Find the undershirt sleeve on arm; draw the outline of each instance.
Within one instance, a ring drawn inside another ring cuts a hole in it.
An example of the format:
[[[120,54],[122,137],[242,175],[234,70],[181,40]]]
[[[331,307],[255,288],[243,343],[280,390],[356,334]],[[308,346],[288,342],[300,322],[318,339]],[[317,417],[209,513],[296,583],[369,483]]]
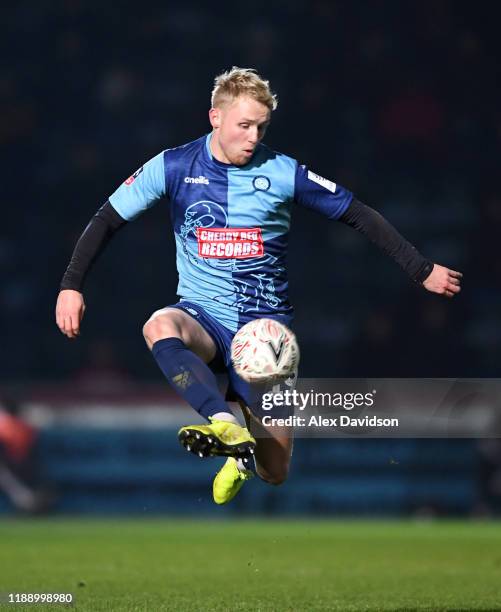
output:
[[[86,277],[96,259],[103,250],[117,230],[127,223],[116,211],[108,200],[97,212],[92,218],[77,242],[70,261],[62,280],[60,290],[69,289],[81,291]]]
[[[370,207],[363,204],[354,197],[345,212],[339,217],[339,221],[355,229],[364,235],[385,253],[395,260],[408,275],[417,283],[422,283],[431,273],[434,264],[423,257],[415,247],[409,242],[379,213]]]

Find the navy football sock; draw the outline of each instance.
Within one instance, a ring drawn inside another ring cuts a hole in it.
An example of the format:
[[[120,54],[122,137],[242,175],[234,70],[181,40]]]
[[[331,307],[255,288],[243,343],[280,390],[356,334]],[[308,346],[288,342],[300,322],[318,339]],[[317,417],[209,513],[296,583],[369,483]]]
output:
[[[175,391],[180,395],[205,419],[218,413],[227,413],[233,415],[218,389],[216,378],[214,374],[203,360],[187,348],[182,340],[174,337],[159,340],[152,345],[152,353],[160,368]]]

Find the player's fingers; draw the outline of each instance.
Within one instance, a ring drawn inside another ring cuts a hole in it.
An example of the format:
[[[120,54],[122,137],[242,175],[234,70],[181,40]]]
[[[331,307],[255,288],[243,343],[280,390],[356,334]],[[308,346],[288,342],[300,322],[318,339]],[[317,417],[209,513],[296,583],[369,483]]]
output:
[[[74,336],[72,324],[70,315],[68,315],[64,317],[64,331],[65,335],[69,338],[73,338]]]
[[[68,337],[73,338],[78,335],[78,315],[70,315],[69,316],[66,322],[66,328],[69,335]]]
[[[65,313],[60,311],[58,314],[58,318],[57,318],[59,329],[60,327],[61,332],[65,333],[66,331],[66,327],[65,323],[67,316]]]
[[[461,279],[450,276],[452,277],[449,277],[449,284],[452,284],[458,286],[460,285],[460,280]]]
[[[453,297],[461,291],[461,287],[453,285],[449,284],[449,285],[445,287],[444,292],[443,292],[446,297]]]
[[[449,275],[455,278],[461,279],[463,276],[464,275],[460,272],[459,271],[449,270]]]
[[[64,320],[60,312],[56,311],[56,323],[61,332],[64,328]]]
[[[70,337],[71,331],[71,321],[69,316],[64,316],[63,321],[62,331],[66,336]]]
[[[80,318],[79,314],[75,315],[71,315],[70,319],[71,321],[71,330],[73,334],[74,338],[75,337],[79,335],[79,329],[80,327],[79,322]]]

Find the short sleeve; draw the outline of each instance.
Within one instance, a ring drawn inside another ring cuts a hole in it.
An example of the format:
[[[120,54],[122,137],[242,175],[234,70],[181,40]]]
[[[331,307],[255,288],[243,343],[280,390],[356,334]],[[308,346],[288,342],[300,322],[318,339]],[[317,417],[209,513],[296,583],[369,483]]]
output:
[[[307,208],[314,210],[331,219],[338,219],[347,209],[353,197],[352,193],[343,187],[331,181],[316,174],[310,170],[304,165],[298,165],[296,172],[295,179],[294,199],[296,203]]]
[[[110,203],[123,219],[129,221],[137,217],[143,212],[154,205],[156,201],[165,195],[166,188],[165,184],[164,151],[147,162],[132,174],[109,198]]]

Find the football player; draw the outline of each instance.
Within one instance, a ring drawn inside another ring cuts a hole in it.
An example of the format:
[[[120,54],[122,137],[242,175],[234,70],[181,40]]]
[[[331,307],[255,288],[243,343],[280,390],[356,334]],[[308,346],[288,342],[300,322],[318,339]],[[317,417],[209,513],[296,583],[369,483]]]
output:
[[[213,491],[216,503],[227,503],[255,471],[265,482],[278,485],[287,478],[292,448],[292,428],[264,427],[260,419],[259,394],[235,374],[231,361],[230,349],[233,336],[242,325],[255,318],[268,317],[289,324],[293,314],[289,299],[285,260],[291,215],[295,206],[303,206],[358,230],[395,260],[413,281],[422,285],[426,290],[452,298],[460,291],[461,273],[427,260],[376,211],[360,202],[349,190],[319,175],[287,155],[271,150],[262,142],[278,102],[268,83],[252,69],[234,68],[216,77],[209,112],[211,132],[188,144],[162,151],[134,172],[98,210],[79,239],[61,284],[56,309],[57,326],[69,339],[78,337],[84,312],[83,283],[92,263],[115,233],[161,199],[169,207],[176,240],[179,301],[153,313],[144,326],[144,338],[157,363],[174,390],[197,411],[206,424],[181,428],[179,438],[184,447],[200,456],[221,455],[228,459],[214,480]],[[229,386],[226,398],[219,392],[214,372],[221,367],[228,373]],[[248,425],[242,428],[228,405],[229,400],[239,401]]]

